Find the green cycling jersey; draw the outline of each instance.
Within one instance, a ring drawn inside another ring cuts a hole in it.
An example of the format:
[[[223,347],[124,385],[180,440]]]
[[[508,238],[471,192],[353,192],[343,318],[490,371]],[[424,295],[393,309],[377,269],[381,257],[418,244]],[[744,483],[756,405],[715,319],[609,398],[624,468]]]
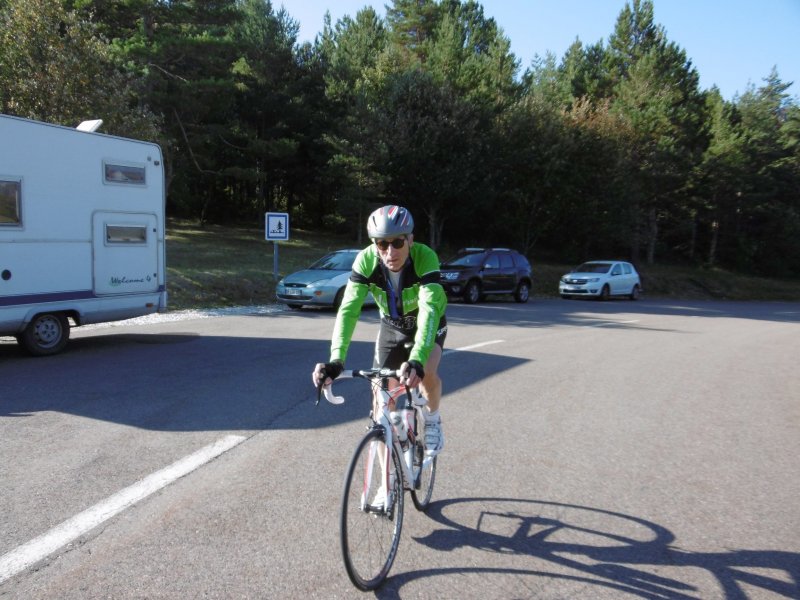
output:
[[[414,330],[414,344],[408,360],[416,360],[424,365],[434,345],[440,322],[444,317],[448,298],[439,282],[439,258],[430,247],[416,242],[410,245],[409,258],[400,273],[398,290],[392,284],[388,271],[381,261],[375,246],[371,244],[357,255],[337,316],[331,343],[331,361],[338,360],[344,362],[367,293],[372,293],[384,322],[399,329]]]

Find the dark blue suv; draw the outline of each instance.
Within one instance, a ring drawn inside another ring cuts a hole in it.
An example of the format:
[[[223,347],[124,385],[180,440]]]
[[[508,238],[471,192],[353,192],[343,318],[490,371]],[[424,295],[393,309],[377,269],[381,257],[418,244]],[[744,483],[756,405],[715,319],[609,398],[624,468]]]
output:
[[[517,302],[523,303],[528,301],[532,282],[532,270],[529,261],[519,252],[506,248],[463,248],[454,257],[441,264],[440,275],[440,282],[449,296],[460,297],[467,303],[475,303],[483,299],[488,295],[512,294]]]

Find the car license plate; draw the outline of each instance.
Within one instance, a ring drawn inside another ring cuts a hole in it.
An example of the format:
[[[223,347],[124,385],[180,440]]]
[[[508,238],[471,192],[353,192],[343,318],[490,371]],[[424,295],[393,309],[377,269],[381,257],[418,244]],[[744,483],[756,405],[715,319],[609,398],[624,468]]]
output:
[[[301,294],[301,289],[297,288],[287,288],[286,290],[286,294],[292,296],[300,296]]]
[[[580,287],[576,286],[568,286],[570,285],[564,287],[565,291],[580,291],[581,289]]]

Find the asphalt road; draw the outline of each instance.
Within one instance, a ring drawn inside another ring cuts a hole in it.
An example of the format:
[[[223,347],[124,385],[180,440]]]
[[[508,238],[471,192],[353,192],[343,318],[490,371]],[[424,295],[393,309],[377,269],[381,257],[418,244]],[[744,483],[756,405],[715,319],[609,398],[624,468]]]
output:
[[[590,302],[536,299],[523,306],[509,302],[450,306],[443,408],[446,441],[430,513],[418,513],[408,501],[400,550],[388,582],[374,596],[381,598],[652,598],[681,599],[800,598],[800,304],[639,301]],[[313,363],[326,357],[333,313],[313,310],[182,320],[75,331],[68,352],[51,358],[29,359],[6,337],[0,346],[0,598],[364,598],[348,581],[340,556],[337,520],[343,473],[369,412],[363,381],[346,381],[336,386],[348,399],[344,406],[314,405],[310,374]],[[367,311],[358,328],[347,366],[368,366],[375,334],[375,311]]]

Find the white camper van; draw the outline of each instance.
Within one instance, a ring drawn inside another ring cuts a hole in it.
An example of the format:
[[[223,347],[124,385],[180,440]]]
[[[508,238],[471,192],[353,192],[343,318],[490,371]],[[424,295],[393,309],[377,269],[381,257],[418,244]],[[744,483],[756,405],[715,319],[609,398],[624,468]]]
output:
[[[76,129],[0,115],[0,336],[13,336],[31,355],[49,355],[63,350],[69,338],[70,326],[125,319],[166,310],[165,251],[165,187],[163,159],[158,145],[93,132],[100,121],[84,123]]]

